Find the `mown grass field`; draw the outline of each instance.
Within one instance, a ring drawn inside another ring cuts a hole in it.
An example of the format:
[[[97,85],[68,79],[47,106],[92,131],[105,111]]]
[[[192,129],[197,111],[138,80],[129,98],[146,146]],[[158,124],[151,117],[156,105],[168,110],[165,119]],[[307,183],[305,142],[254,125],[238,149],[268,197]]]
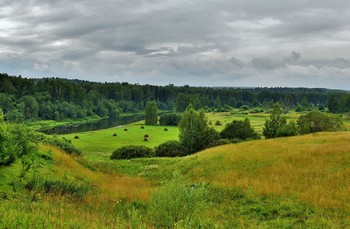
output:
[[[84,157],[88,159],[99,160],[108,160],[112,152],[116,149],[122,146],[129,145],[144,145],[152,148],[168,140],[177,140],[179,134],[178,127],[152,126],[145,126],[140,122],[124,126],[95,131],[84,132],[75,134],[64,135],[62,136],[70,140],[71,140],[74,145],[83,151]],[[149,134],[148,141],[144,141],[144,135]],[[74,139],[75,136],[79,136],[79,139]],[[166,127],[169,131],[163,131]],[[141,126],[144,126],[144,129],[141,129]],[[125,127],[128,131],[124,131]],[[113,136],[116,132],[117,136]]]

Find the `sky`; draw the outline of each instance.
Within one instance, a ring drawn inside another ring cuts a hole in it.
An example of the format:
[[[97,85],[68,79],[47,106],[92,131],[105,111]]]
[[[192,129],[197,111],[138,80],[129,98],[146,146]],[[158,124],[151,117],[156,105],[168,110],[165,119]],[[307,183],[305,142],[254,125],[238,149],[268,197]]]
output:
[[[342,89],[350,89],[350,0],[185,0],[73,0],[15,0],[0,0],[0,72],[27,77],[58,77],[105,82],[127,82],[140,84],[245,87],[316,87]]]

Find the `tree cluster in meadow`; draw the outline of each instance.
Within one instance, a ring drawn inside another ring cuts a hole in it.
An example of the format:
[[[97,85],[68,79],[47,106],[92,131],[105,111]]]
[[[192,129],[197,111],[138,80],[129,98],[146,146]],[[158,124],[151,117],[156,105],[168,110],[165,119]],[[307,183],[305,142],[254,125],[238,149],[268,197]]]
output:
[[[143,85],[124,83],[101,83],[78,80],[71,80],[56,78],[32,79],[10,76],[6,74],[0,74],[0,107],[4,112],[8,121],[20,123],[26,120],[60,120],[82,118],[93,116],[108,117],[116,117],[120,113],[130,113],[144,110],[146,105],[147,101],[156,101],[159,110],[175,110],[183,113],[190,103],[196,109],[204,109],[208,111],[228,111],[232,108],[239,108],[245,105],[252,108],[257,107],[271,108],[275,102],[279,102],[285,111],[295,108],[300,111],[307,110],[314,105],[323,109],[327,104],[331,112],[340,112],[344,110],[350,110],[350,98],[347,92],[322,89],[290,88],[227,88],[223,87],[217,88],[181,86],[175,86],[171,84],[165,86]],[[330,96],[337,92],[337,99]]]

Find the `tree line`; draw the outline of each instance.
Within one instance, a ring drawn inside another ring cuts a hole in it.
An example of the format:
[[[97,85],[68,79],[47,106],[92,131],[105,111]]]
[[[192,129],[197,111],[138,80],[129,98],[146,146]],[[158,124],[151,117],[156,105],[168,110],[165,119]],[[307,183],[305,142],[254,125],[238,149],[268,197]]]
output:
[[[206,110],[217,111],[223,111],[242,106],[272,108],[274,103],[279,102],[285,111],[294,108],[301,110],[306,110],[312,106],[318,106],[322,108],[329,106],[331,111],[338,112],[345,110],[350,110],[350,98],[348,92],[314,88],[316,89],[298,88],[221,88],[178,86],[171,84],[165,86],[132,84],[126,83],[102,83],[79,80],[72,80],[57,78],[31,79],[20,77],[10,76],[6,74],[0,74],[0,107],[4,111],[6,119],[15,122],[21,122],[25,120],[60,120],[82,118],[93,116],[108,117],[115,117],[122,113],[128,113],[145,110],[146,101],[155,101],[160,110],[175,110],[182,113],[191,103],[195,109],[202,108]],[[334,94],[343,98],[341,101],[331,102]]]

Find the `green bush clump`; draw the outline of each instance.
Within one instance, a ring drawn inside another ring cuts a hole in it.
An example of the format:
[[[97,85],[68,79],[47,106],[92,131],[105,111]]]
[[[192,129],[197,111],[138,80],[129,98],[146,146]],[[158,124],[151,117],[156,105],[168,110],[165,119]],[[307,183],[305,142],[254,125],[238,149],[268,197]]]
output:
[[[165,126],[178,126],[179,122],[181,118],[180,114],[174,113],[169,113],[165,114],[161,114],[159,120],[159,124]]]
[[[89,186],[77,183],[58,180],[39,179],[35,180],[34,179],[27,183],[26,188],[29,190],[41,190],[45,192],[46,193],[50,193],[60,195],[72,195],[80,197],[84,196],[90,189],[90,187]]]
[[[218,119],[215,123],[215,125],[219,126],[222,125],[220,121]]]
[[[318,111],[312,111],[305,115],[301,115],[298,119],[298,122],[299,130],[301,134],[305,134],[318,132],[325,131],[335,131],[344,129],[344,125],[342,121],[341,121],[339,117],[333,115],[329,115],[322,113]]]
[[[64,151],[68,154],[77,155],[81,155],[82,152],[73,145],[70,140],[68,140],[65,138],[60,138],[56,136],[52,136],[37,132],[32,131],[31,133],[30,131],[30,139],[34,141],[36,143],[41,143],[53,145]]]
[[[183,156],[185,155],[183,147],[179,141],[174,140],[170,140],[170,141],[165,142],[156,147],[155,148],[155,155],[158,157],[172,157]]]
[[[137,158],[150,157],[154,156],[154,152],[151,148],[144,146],[129,145],[127,146],[121,147],[115,150],[112,154],[110,158],[113,159],[126,159]]]
[[[249,139],[257,139],[261,138],[259,136],[251,126],[248,118],[246,118],[246,119],[242,121],[238,120],[235,120],[228,124],[226,126],[220,133],[221,138],[233,140],[234,139],[246,140]]]

